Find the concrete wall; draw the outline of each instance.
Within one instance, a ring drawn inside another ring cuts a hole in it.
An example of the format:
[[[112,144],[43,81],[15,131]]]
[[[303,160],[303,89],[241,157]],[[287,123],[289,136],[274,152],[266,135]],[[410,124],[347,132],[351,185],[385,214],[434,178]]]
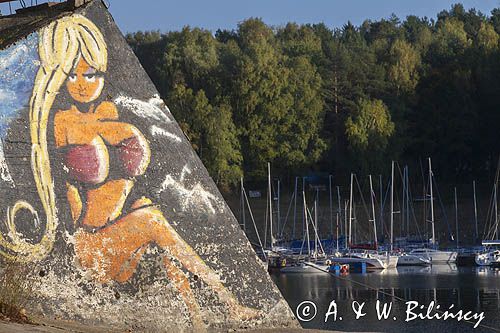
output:
[[[101,2],[93,1],[0,51],[0,242],[0,253],[5,260],[20,260],[32,263],[41,285],[33,311],[49,316],[144,330],[160,330],[214,327],[283,327],[296,325],[290,310],[252,250],[229,208],[149,79]]]

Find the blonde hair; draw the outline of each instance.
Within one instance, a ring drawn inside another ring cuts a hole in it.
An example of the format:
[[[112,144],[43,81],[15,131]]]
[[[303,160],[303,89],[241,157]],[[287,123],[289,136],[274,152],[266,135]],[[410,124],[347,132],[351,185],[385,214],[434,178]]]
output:
[[[31,165],[37,190],[46,216],[46,223],[44,232],[39,242],[35,244],[28,242],[17,233],[15,222],[16,213],[23,209],[28,210],[33,216],[38,226],[39,218],[33,206],[24,200],[20,200],[7,210],[8,239],[0,234],[0,254],[9,259],[28,261],[42,260],[53,248],[58,221],[54,185],[52,177],[47,140],[47,127],[50,111],[56,96],[79,57],[83,57],[89,65],[102,72],[106,72],[107,62],[107,53],[106,44],[100,31],[91,21],[80,15],[74,14],[55,21],[39,31],[39,49],[40,67],[35,79],[33,91],[30,102],[30,133],[32,145]]]

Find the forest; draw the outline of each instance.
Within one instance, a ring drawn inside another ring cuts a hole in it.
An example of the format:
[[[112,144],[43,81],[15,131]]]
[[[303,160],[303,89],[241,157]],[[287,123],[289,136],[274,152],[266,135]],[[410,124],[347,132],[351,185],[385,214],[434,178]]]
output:
[[[126,38],[215,181],[221,189],[233,189],[242,176],[251,181],[262,181],[267,175],[267,162],[272,163],[273,173],[289,180],[296,176],[308,174],[333,174],[347,181],[350,172],[389,175],[391,159],[418,169],[427,157],[432,157],[434,173],[448,183],[468,183],[475,179],[493,179],[499,153],[500,95],[500,7],[487,14],[457,4],[437,14],[436,18],[408,16],[404,20],[393,15],[378,21],[365,20],[359,27],[347,22],[334,30],[322,23],[298,24],[291,22],[282,26],[270,26],[257,17],[240,22],[235,30],[219,30],[215,32],[188,26],[179,31],[162,32],[154,31],[129,33]]]

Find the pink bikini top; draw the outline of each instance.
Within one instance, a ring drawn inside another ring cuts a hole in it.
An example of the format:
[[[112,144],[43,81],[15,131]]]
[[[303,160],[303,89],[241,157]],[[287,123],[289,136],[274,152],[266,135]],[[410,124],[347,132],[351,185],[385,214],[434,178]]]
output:
[[[64,158],[64,164],[70,177],[79,182],[94,185],[104,182],[110,170],[108,169],[113,169],[113,176],[117,177],[125,178],[138,176],[144,174],[149,163],[149,148],[146,141],[134,136],[121,142],[115,146],[108,146],[108,156],[106,156],[106,152],[92,144],[80,145],[75,145],[65,149]]]

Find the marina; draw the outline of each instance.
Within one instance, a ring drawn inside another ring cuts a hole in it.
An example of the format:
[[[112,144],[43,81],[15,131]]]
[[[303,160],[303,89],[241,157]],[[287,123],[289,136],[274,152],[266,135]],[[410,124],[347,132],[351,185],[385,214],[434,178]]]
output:
[[[408,332],[437,331],[470,332],[484,332],[493,331],[487,327],[499,327],[500,293],[498,289],[499,269],[489,267],[458,267],[452,264],[444,264],[422,267],[408,266],[391,269],[371,271],[363,274],[351,274],[348,278],[329,274],[274,274],[270,275],[294,310],[304,300],[310,300],[317,306],[318,314],[313,320],[303,323],[304,328],[308,328],[343,331],[370,332]],[[485,312],[479,328],[473,329],[474,323],[452,320],[414,320],[406,323],[406,302],[411,300],[427,306],[433,302],[445,311],[453,304],[455,309],[477,313]],[[393,305],[389,320],[378,320],[376,309],[376,301]],[[351,309],[352,301],[365,302],[366,316],[357,321]],[[324,314],[334,299],[338,307],[338,313],[343,319],[334,321],[331,317],[326,323]]]
[[[443,211],[436,218],[436,210],[444,208],[436,180],[432,170],[432,160],[427,158],[427,174],[423,176],[424,199],[415,199],[411,193],[408,167],[400,168],[396,162],[391,162],[391,176],[386,185],[385,196],[382,176],[379,177],[379,195],[375,190],[372,175],[368,175],[369,197],[367,201],[357,174],[351,173],[347,197],[342,206],[341,187],[333,185],[333,176],[329,175],[325,184],[302,177],[302,191],[299,190],[299,177],[295,178],[294,189],[289,199],[286,215],[281,212],[282,186],[280,178],[273,178],[270,163],[268,167],[265,213],[264,223],[259,225],[254,213],[242,178],[241,182],[240,225],[246,232],[249,238],[258,240],[252,244],[267,264],[269,271],[287,273],[311,273],[339,271],[338,267],[345,265],[343,273],[391,269],[404,266],[432,266],[440,264],[451,264],[461,266],[494,266],[500,264],[500,252],[495,247],[500,244],[497,240],[499,219],[497,191],[499,176],[497,171],[494,183],[490,205],[484,227],[486,236],[492,239],[469,245],[459,244],[459,211],[456,186],[454,192],[455,232],[453,232],[446,215]],[[449,240],[446,248],[441,247],[436,229],[447,223]],[[479,240],[478,221],[478,210],[476,198],[476,182],[473,186],[474,202],[474,239]],[[416,204],[423,204],[420,213],[425,225],[419,227],[416,211]],[[319,204],[322,198],[320,192],[326,192],[328,199],[327,212]],[[260,197],[260,191],[250,191],[253,197]],[[325,218],[330,225],[325,227]],[[302,235],[297,239],[296,234]]]

